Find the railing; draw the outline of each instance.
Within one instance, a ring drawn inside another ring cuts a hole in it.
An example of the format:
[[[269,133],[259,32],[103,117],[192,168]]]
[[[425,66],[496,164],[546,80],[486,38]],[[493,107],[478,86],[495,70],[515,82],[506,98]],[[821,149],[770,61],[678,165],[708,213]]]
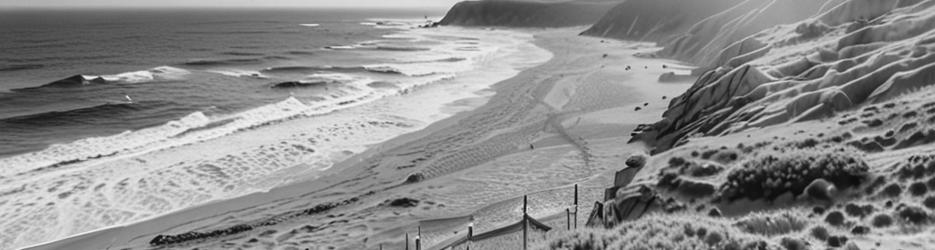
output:
[[[471,248],[472,242],[481,241],[495,237],[517,232],[522,231],[522,241],[524,250],[528,249],[529,229],[537,230],[547,232],[551,230],[551,227],[532,217],[527,213],[528,201],[528,196],[524,194],[523,201],[523,213],[522,217],[518,222],[492,229],[475,235],[473,222],[468,224],[467,229],[467,234],[453,239],[449,239],[444,241],[438,245],[429,247],[432,249],[449,249],[463,245],[468,250]],[[565,209],[566,215],[566,228],[570,230],[577,227],[578,195],[578,185],[574,184],[574,197],[573,206]],[[408,231],[405,235],[405,250],[423,250],[422,241],[421,226],[418,226],[415,238],[411,239]],[[378,249],[383,250],[382,243]]]

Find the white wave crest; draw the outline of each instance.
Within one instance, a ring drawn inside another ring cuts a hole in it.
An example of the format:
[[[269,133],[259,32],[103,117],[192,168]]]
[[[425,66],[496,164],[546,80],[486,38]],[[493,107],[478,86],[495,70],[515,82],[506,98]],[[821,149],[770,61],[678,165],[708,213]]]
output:
[[[103,79],[108,82],[117,83],[139,83],[150,82],[158,80],[177,80],[190,73],[188,70],[167,66],[161,66],[155,68],[139,71],[126,72],[112,75],[102,75],[98,76],[92,75],[81,75],[86,79],[93,79],[98,78]]]

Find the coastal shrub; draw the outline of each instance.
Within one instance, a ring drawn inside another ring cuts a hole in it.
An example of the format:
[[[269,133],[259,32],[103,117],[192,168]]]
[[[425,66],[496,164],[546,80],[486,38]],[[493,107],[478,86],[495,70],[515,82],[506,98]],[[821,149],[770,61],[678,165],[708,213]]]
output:
[[[830,235],[829,231],[824,227],[819,225],[814,227],[810,230],[810,235],[815,238],[824,242]]]
[[[870,232],[870,228],[866,226],[862,225],[856,225],[858,226],[853,227],[851,231],[851,234],[856,235],[862,235],[867,234]]]
[[[866,216],[873,212],[874,208],[873,206],[868,204],[866,205],[857,205],[852,203],[848,203],[850,204],[845,205],[844,210],[849,216],[856,217],[861,217],[861,218]]]
[[[832,247],[840,247],[847,243],[848,239],[846,236],[830,236],[827,240],[827,244]]]
[[[843,214],[839,211],[835,211],[828,213],[828,214],[825,218],[825,222],[833,226],[839,226],[843,225],[845,218]]]
[[[756,213],[749,215],[735,224],[736,227],[745,232],[755,234],[769,236],[782,235],[800,231],[804,229],[808,224],[805,220],[799,219],[804,216],[792,214],[791,212],[781,212],[779,213],[768,214],[762,213]]]
[[[923,200],[923,205],[928,208],[931,209],[935,209],[935,196],[929,196]]]
[[[893,224],[893,219],[890,215],[882,213],[875,215],[872,219],[871,224],[875,227],[879,228],[883,227],[887,227]]]
[[[900,219],[907,223],[914,224],[921,224],[926,223],[930,220],[929,215],[925,210],[919,207],[911,206],[902,206],[897,209],[897,213]]]
[[[807,186],[817,179],[823,179],[830,182],[840,189],[852,187],[860,185],[868,176],[869,167],[857,154],[835,150],[813,150],[793,150],[785,154],[764,154],[744,162],[741,167],[731,172],[726,182],[721,186],[722,196],[732,201],[737,199],[746,198],[751,200],[764,199],[772,200],[787,192],[797,195],[803,193]]]
[[[789,237],[785,237],[781,239],[780,244],[787,250],[806,250],[810,249],[805,241],[801,239],[793,238]]]
[[[920,182],[916,182],[912,184],[911,184],[908,189],[910,194],[914,196],[920,196],[925,195],[928,191],[928,189],[924,183]]]
[[[664,215],[654,214],[628,223],[622,224],[615,228],[606,230],[592,229],[573,231],[550,241],[546,249],[589,250],[605,249],[609,250],[632,249],[690,250],[715,249],[737,250],[746,249],[765,249],[769,244],[757,237],[737,230],[729,225],[726,220],[718,220],[686,214],[670,214]],[[762,246],[762,248],[749,248],[745,246]]]
[[[935,156],[931,155],[913,155],[908,158],[903,162],[901,162],[899,168],[898,166],[897,175],[902,179],[919,179],[924,177],[927,175],[935,175]]]
[[[896,197],[898,196],[902,193],[902,189],[898,183],[893,183],[887,186],[881,191],[880,196],[889,197]]]

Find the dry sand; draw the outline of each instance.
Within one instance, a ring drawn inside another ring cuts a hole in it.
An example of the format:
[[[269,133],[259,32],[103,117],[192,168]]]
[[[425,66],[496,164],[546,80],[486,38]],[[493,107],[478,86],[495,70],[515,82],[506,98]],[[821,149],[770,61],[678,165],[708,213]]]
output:
[[[517,76],[494,86],[495,95],[482,106],[433,124],[420,131],[395,138],[354,156],[322,173],[320,179],[292,184],[269,191],[183,210],[134,224],[106,229],[39,246],[34,249],[90,249],[151,248],[148,242],[160,234],[182,234],[190,231],[205,232],[228,229],[239,224],[251,225],[253,230],[171,245],[175,247],[207,249],[222,248],[299,249],[377,249],[381,244],[387,249],[402,248],[405,233],[415,234],[418,226],[422,225],[422,238],[426,246],[436,245],[464,234],[467,223],[473,219],[477,233],[512,223],[521,217],[522,196],[529,194],[531,215],[564,228],[564,209],[571,205],[572,185],[580,184],[581,202],[578,225],[583,225],[592,203],[601,199],[604,190],[612,181],[608,174],[621,168],[623,160],[632,153],[647,151],[640,144],[626,144],[631,130],[637,125],[658,120],[670,98],[686,90],[692,79],[674,82],[659,83],[658,76],[663,73],[688,74],[692,67],[672,67],[678,63],[670,60],[635,58],[635,54],[659,49],[646,44],[629,43],[575,36],[581,28],[568,29],[528,30],[537,36],[536,44],[555,54],[549,62],[522,72]],[[399,202],[403,206],[390,206],[391,201],[402,198],[413,199],[418,202]],[[407,184],[407,178],[421,180]]]

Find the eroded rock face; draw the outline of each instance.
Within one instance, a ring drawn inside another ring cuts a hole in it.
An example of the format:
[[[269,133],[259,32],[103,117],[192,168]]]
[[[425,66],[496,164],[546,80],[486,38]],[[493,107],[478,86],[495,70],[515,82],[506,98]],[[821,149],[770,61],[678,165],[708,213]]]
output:
[[[653,126],[658,149],[664,150],[682,143],[685,138],[694,135],[721,135],[759,127],[824,118],[834,113],[871,103],[886,101],[910,91],[935,83],[935,32],[935,3],[926,1],[911,5],[895,0],[879,1],[851,0],[838,5],[823,14],[798,23],[771,28],[739,40],[715,56],[703,55],[705,52],[689,53],[701,65],[711,65],[712,69],[702,74],[689,90],[671,101],[663,120]],[[718,35],[718,40],[731,36]],[[872,18],[873,24],[866,24]]]
[[[749,53],[757,50],[762,47],[745,45],[750,41],[745,41],[748,36],[755,34],[773,26],[793,23],[818,14],[829,5],[839,1],[831,0],[800,0],[784,1],[762,0],[745,0],[703,20],[692,26],[690,30],[671,40],[664,43],[665,48],[661,53],[662,55],[692,62],[701,65],[705,69],[711,69],[715,67],[717,58],[721,57],[720,61]],[[721,54],[730,55],[725,57]]]

